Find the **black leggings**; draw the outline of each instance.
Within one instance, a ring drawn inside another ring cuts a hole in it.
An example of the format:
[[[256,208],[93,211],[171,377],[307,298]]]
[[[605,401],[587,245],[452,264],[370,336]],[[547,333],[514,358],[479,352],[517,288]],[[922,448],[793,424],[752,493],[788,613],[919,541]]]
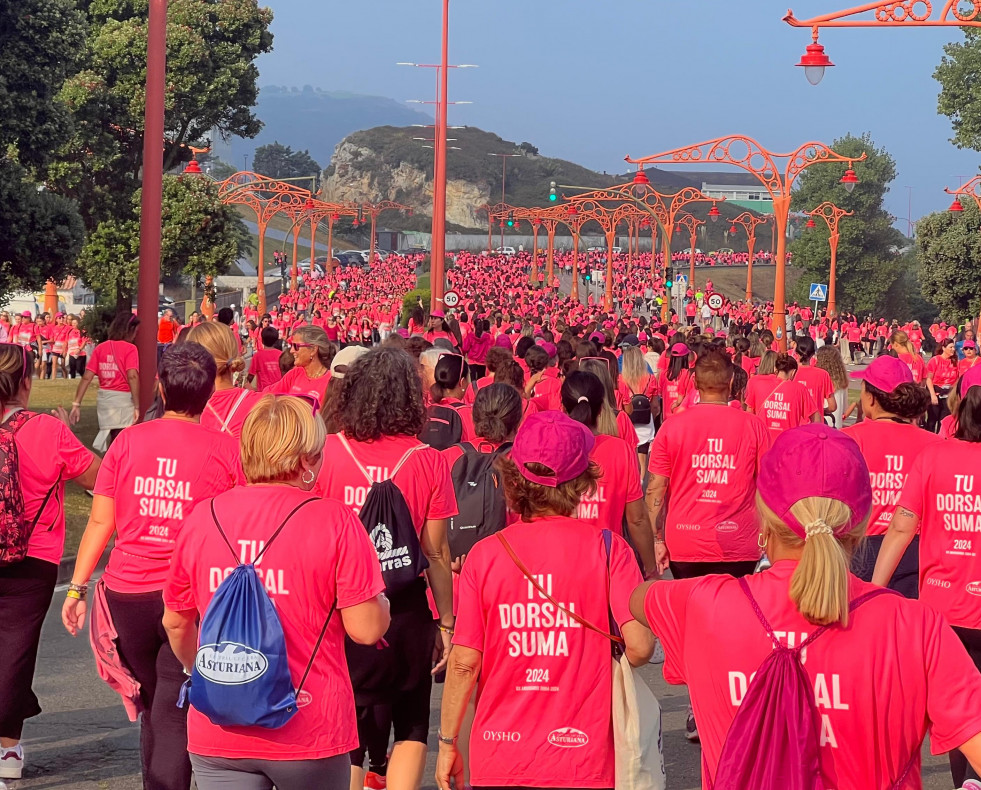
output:
[[[24,720],[39,715],[42,709],[32,688],[41,631],[44,619],[51,602],[57,577],[58,566],[53,563],[29,557],[22,561],[0,568],[0,656],[0,737],[21,740]]]
[[[191,765],[187,751],[186,709],[176,707],[180,690],[186,678],[182,666],[171,649],[162,622],[164,608],[161,591],[132,594],[119,593],[106,588],[106,597],[117,632],[120,658],[140,684],[144,711],[141,717],[140,748],[144,790],[188,790],[191,782]]]
[[[962,787],[966,779],[977,779],[981,778],[972,768],[961,751],[953,748],[948,754],[951,774],[955,787]],[[956,634],[961,640],[969,655],[977,668],[981,671],[981,630],[953,627]]]
[[[70,357],[69,358],[69,375],[73,380],[76,376],[84,376],[86,370],[87,356]]]
[[[934,433],[939,433],[940,422],[951,413],[947,405],[947,396],[938,396],[938,405],[933,405],[932,403],[928,406],[926,424],[926,429]]]

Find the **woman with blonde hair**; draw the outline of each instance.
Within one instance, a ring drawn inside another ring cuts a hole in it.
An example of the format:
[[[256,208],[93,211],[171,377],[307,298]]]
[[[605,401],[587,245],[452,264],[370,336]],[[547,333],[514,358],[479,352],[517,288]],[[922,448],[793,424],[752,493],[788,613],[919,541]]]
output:
[[[330,367],[337,350],[336,346],[330,341],[324,329],[316,326],[307,325],[299,328],[292,334],[288,344],[288,354],[284,351],[284,357],[292,356],[293,367],[285,373],[282,379],[266,388],[265,392],[307,396],[315,399],[318,404],[326,403],[326,391],[330,376]]]
[[[873,502],[868,469],[857,444],[845,434],[818,423],[783,432],[761,460],[756,497],[761,517],[760,543],[773,563],[771,569],[738,580],[723,575],[642,584],[631,597],[631,611],[638,621],[648,624],[665,647],[665,680],[689,686],[702,746],[703,788],[719,783],[721,765],[734,766],[734,743],[728,735],[750,742],[761,733],[747,732],[744,726],[761,722],[751,716],[733,724],[742,704],[767,691],[774,710],[811,710],[791,737],[806,760],[795,769],[810,785],[850,790],[919,786],[921,744],[929,730],[934,754],[960,747],[972,763],[981,766],[981,679],[956,635],[935,610],[864,582],[849,573],[850,555],[862,540]],[[775,765],[784,754],[778,749],[751,753],[756,773],[777,772],[790,784],[795,777],[787,764]]]
[[[193,327],[188,334],[186,340],[200,344],[213,356],[216,366],[215,391],[209,400],[201,417],[201,424],[239,439],[246,418],[252,408],[262,397],[261,393],[236,387],[234,383],[234,375],[244,369],[245,363],[239,352],[236,339],[230,328],[220,322],[205,322]]]
[[[622,368],[617,387],[616,396],[618,407],[626,411],[637,434],[639,444],[637,449],[642,469],[646,464],[646,457],[655,433],[655,419],[660,413],[657,380],[649,368],[640,346],[626,345],[622,349]]]
[[[345,636],[362,645],[373,645],[384,636],[390,621],[377,555],[365,529],[350,509],[338,501],[319,498],[313,491],[318,470],[323,462],[324,425],[301,398],[263,395],[245,421],[241,441],[242,464],[247,484],[202,502],[187,519],[177,543],[164,588],[164,624],[172,651],[187,672],[194,665],[198,648],[198,622],[205,616],[215,594],[214,569],[255,562],[278,614],[286,642],[289,671],[301,701],[294,716],[279,728],[217,725],[192,706],[188,712],[186,743],[199,789],[277,787],[281,790],[347,790],[351,779],[348,753],[358,742],[353,693],[345,659]]]
[[[913,381],[918,384],[924,381],[926,373],[926,366],[920,354],[916,350],[905,331],[897,330],[892,333],[889,339],[890,348],[909,368],[913,375]]]
[[[639,444],[638,435],[628,415],[616,407],[616,392],[609,364],[605,358],[599,357],[579,359],[579,370],[595,374],[603,384],[605,395],[600,413],[596,421],[596,433],[621,438],[636,449]]]

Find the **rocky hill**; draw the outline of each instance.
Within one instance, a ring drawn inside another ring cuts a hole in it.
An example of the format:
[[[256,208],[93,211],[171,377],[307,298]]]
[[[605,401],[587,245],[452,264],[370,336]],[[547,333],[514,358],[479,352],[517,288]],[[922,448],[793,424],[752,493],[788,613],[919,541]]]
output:
[[[456,230],[486,229],[486,215],[478,212],[481,205],[499,203],[502,193],[502,161],[492,153],[522,154],[508,159],[504,198],[510,204],[520,206],[547,206],[550,182],[592,188],[599,188],[623,182],[632,177],[624,174],[599,173],[565,160],[541,156],[532,144],[507,141],[492,133],[471,127],[450,131],[451,145],[461,149],[447,151],[447,224]],[[413,207],[418,229],[425,229],[431,216],[433,169],[433,152],[423,141],[412,138],[431,137],[433,131],[425,128],[384,126],[351,133],[337,146],[325,175],[323,199],[334,201],[366,201],[393,200]],[[687,186],[700,187],[706,179],[714,183],[745,183],[750,176],[739,173],[714,172],[709,174],[648,169],[654,188],[671,193]],[[733,216],[743,209],[719,206],[725,216]]]

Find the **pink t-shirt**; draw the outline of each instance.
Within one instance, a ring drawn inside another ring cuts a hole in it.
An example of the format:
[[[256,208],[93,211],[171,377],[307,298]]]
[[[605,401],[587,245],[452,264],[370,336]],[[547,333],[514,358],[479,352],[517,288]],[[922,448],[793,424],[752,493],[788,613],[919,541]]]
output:
[[[828,398],[834,395],[835,391],[834,385],[829,374],[821,368],[803,365],[798,368],[794,381],[804,387],[809,393],[817,411],[823,415],[825,406]]]
[[[911,511],[919,517],[920,546],[919,551],[919,580],[920,600],[938,610],[952,625],[981,630],[981,536],[981,486],[975,487],[975,472],[981,459],[981,445],[951,438],[925,448],[913,463],[898,505]]]
[[[944,359],[942,356],[938,355],[931,358],[927,364],[926,369],[927,377],[932,379],[934,386],[947,387],[953,386],[959,375],[956,357],[950,360]]]
[[[292,679],[298,685],[312,656],[317,639],[335,599],[340,610],[369,601],[384,590],[376,553],[362,524],[341,503],[321,499],[292,486],[260,485],[242,487],[214,498],[215,512],[228,539],[239,552],[238,562],[249,563],[291,510],[313,496],[313,500],[294,515],[255,567],[275,606],[283,627]],[[345,634],[340,613],[335,611],[299,697],[297,714],[282,728],[220,727],[192,707],[188,711],[188,751],[199,755],[230,758],[323,759],[352,750],[358,742],[353,693],[344,650]],[[178,540],[164,590],[164,603],[174,611],[196,610],[203,616],[219,583],[235,568],[235,559],[216,528],[208,500],[203,502],[188,518]]]
[[[669,380],[666,373],[661,375],[658,380],[663,402],[663,420],[674,414],[674,408],[679,401],[683,400],[688,391],[694,386],[693,378],[690,370],[684,368],[674,381]]]
[[[283,376],[280,369],[279,362],[282,352],[276,349],[268,349],[264,348],[255,352],[251,360],[249,373],[257,377],[257,390],[263,390],[279,381]]]
[[[471,747],[471,777],[474,786],[521,786],[599,788],[614,787],[614,770],[611,719],[611,664],[609,640],[577,624],[538,593],[510,559],[498,539],[489,538],[479,542],[469,554],[461,575],[458,617],[453,642],[483,653]],[[631,621],[629,595],[642,580],[638,565],[625,541],[614,535],[608,568],[602,537],[595,527],[572,518],[552,517],[514,524],[502,531],[515,553],[557,601],[606,632],[610,609],[619,626]],[[609,577],[610,598],[603,594]]]
[[[913,463],[921,451],[941,440],[939,436],[909,423],[900,423],[887,419],[866,419],[861,422],[843,429],[844,433],[857,442],[869,468],[873,500],[867,535],[884,535],[889,526]]]
[[[267,387],[265,391],[277,394],[302,395],[317,398],[320,405],[324,404],[326,400],[326,392],[331,376],[330,370],[318,378],[313,379],[308,376],[303,368],[297,366],[290,370],[276,382]]]
[[[233,436],[236,440],[240,438],[244,422],[251,410],[264,395],[264,393],[234,387],[214,392],[201,416],[201,424],[210,429]]]
[[[134,344],[123,341],[107,341],[96,346],[88,363],[88,369],[93,370],[99,381],[99,385],[101,389],[125,392],[130,392],[127,376],[128,370],[139,370],[138,350]]]
[[[803,666],[813,684],[820,728],[823,786],[842,790],[864,790],[889,787],[900,777],[929,730],[932,753],[941,755],[981,732],[981,677],[954,632],[929,607],[889,592],[865,603],[854,614],[847,629],[833,628],[818,638],[803,654]],[[726,735],[753,675],[773,648],[748,600],[730,576],[716,575],[692,579],[656,583],[648,590],[644,612],[665,650],[664,677],[671,684],[688,684],[703,752],[702,788],[710,789]],[[750,589],[777,637],[787,646],[799,645],[815,629],[795,608],[787,593],[797,563],[783,560],[764,572],[747,578]],[[921,789],[919,757],[902,787],[906,790]],[[850,599],[876,588],[851,576]]]
[[[768,395],[761,389],[748,389],[746,403],[747,407],[760,417],[771,434],[774,440],[784,431],[807,423],[816,410],[813,400],[807,390],[801,385],[792,380],[778,380]]]
[[[244,482],[237,440],[197,424],[178,419],[164,418],[132,426],[121,433],[109,448],[98,474],[94,493],[114,498],[116,538],[104,577],[108,589],[123,593],[149,592],[162,589],[176,540],[186,518],[197,502],[216,495]]]
[[[643,498],[636,448],[622,439],[598,434],[589,459],[598,465],[602,473],[595,495],[584,495],[578,507],[578,518],[619,535],[623,535],[623,523],[626,505]]]
[[[423,445],[416,437],[402,435],[369,442],[348,441],[356,458],[377,483],[391,478],[404,496],[416,530],[419,535],[426,521],[446,519],[458,513],[450,471],[446,461],[437,449]],[[318,477],[316,490],[321,496],[343,502],[357,513],[364,502],[371,485],[343,445],[338,435],[327,435],[324,451],[325,462]],[[393,478],[391,473],[407,451],[414,447],[422,448],[412,452]]]
[[[65,533],[64,492],[66,481],[76,478],[87,470],[94,460],[94,456],[62,421],[48,414],[36,414],[16,432],[15,441],[18,450],[19,482],[25,505],[24,516],[28,525],[34,520],[46,496],[55,487],[37,521],[28,545],[27,556],[57,564],[63,555]]]
[[[626,442],[635,449],[639,446],[639,438],[637,434],[636,429],[630,419],[630,416],[623,411],[616,412],[616,422],[618,437]]]
[[[948,415],[941,420],[939,428],[938,435],[941,439],[953,439],[957,429],[957,421],[955,415]]]
[[[701,403],[688,409],[663,425],[651,443],[649,472],[669,478],[669,495],[665,525],[666,542],[672,558],[677,561],[696,562],[747,561],[759,559],[758,526],[755,504],[756,482],[760,460],[770,444],[770,438],[761,420],[753,414],[719,405]]]

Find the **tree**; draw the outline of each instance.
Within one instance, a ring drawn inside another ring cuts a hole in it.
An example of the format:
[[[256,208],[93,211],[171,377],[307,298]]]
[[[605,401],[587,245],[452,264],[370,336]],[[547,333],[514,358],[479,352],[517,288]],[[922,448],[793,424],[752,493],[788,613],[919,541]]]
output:
[[[224,273],[244,251],[248,235],[235,208],[221,203],[216,183],[204,177],[167,175],[164,179],[162,225],[161,276],[185,276],[193,278]],[[139,190],[133,195],[131,208],[125,215],[103,222],[90,234],[79,260],[79,268],[86,283],[96,292],[114,298],[118,306],[127,305],[138,279],[139,227],[138,213],[141,194]]]
[[[959,322],[968,317],[977,316],[981,307],[981,217],[973,201],[963,201],[964,211],[960,213],[943,212],[931,214],[921,219],[917,226],[917,250],[920,278],[924,291],[939,310],[941,317],[948,321]]]
[[[276,142],[258,147],[255,151],[253,159],[253,170],[257,173],[272,178],[280,179],[319,175],[322,169],[318,163],[311,157],[308,150],[294,152],[291,147]]]
[[[868,134],[858,137],[848,135],[833,142],[831,148],[841,154],[858,158],[865,152],[868,160],[854,163],[854,169],[860,182],[849,195],[840,181],[843,169],[830,164],[818,164],[804,171],[798,179],[791,206],[792,211],[810,211],[828,199],[841,208],[854,212],[854,216],[842,218],[839,227],[840,238],[837,259],[837,306],[839,310],[881,313],[885,308],[889,291],[905,270],[896,251],[903,244],[902,234],[891,226],[892,219],[883,207],[883,198],[896,174],[895,160],[883,149],[878,149]],[[805,230],[790,246],[794,264],[805,270],[795,295],[799,302],[807,299],[806,289],[810,282],[828,282],[830,266],[829,232],[823,221],[817,218],[817,228]]]
[[[128,259],[108,254],[111,249],[121,254],[129,248],[131,224],[135,218],[134,199],[140,189],[144,122],[148,0],[76,0],[85,15],[90,32],[80,68],[65,83],[60,96],[74,114],[75,132],[63,147],[58,161],[49,166],[46,179],[55,190],[78,201],[89,237],[83,256],[88,283],[111,282],[116,288],[99,289],[110,298],[125,302],[135,280]],[[261,130],[261,123],[252,112],[258,94],[256,58],[272,48],[271,11],[259,7],[256,0],[169,0],[164,170],[172,170],[192,158],[188,145],[204,146],[213,130],[224,137],[237,136],[252,138]],[[93,260],[114,271],[94,271]]]
[[[938,112],[951,120],[955,136],[951,140],[957,147],[981,150],[981,30],[974,28],[964,28],[964,43],[950,43],[944,46],[944,55],[933,76],[942,85],[938,99]]]
[[[72,132],[71,114],[57,96],[85,40],[84,20],[72,0],[0,0],[0,111],[0,295],[6,296],[16,289],[39,289],[47,279],[61,279],[73,264],[82,244],[82,226],[77,207],[70,201],[51,193],[37,176]]]

